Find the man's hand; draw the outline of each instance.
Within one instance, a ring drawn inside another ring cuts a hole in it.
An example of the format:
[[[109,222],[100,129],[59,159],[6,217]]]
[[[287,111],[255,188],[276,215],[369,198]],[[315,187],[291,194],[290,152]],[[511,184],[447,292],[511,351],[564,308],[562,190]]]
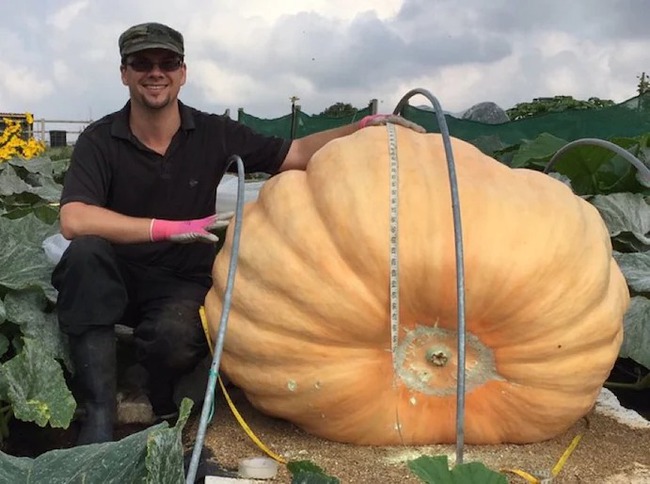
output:
[[[150,241],[163,241],[168,240],[173,242],[184,243],[198,242],[209,243],[214,243],[218,242],[219,238],[210,232],[228,226],[230,219],[234,216],[234,212],[226,212],[228,213],[216,214],[200,219],[178,221],[153,219],[150,226]]]
[[[362,129],[371,126],[382,126],[390,123],[402,126],[413,130],[419,133],[425,133],[426,131],[423,127],[398,115],[391,114],[387,115],[381,114],[377,114],[366,116],[359,121],[359,128]]]

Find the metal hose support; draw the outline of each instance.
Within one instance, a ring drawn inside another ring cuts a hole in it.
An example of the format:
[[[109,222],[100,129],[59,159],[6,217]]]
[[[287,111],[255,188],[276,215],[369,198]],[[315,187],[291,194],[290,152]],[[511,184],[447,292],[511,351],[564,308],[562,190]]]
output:
[[[211,417],[215,391],[223,348],[231,302],[238,257],[241,228],[243,220],[244,192],[244,181],[245,177],[243,161],[238,155],[234,155],[229,158],[226,168],[226,171],[233,162],[237,164],[238,179],[235,218],[232,249],[230,256],[229,269],[223,303],[219,329],[216,342],[203,405],[195,442],[185,484],[194,484],[199,464],[206,432]]]
[[[543,173],[549,173],[555,162],[568,152],[570,150],[577,146],[586,145],[596,146],[605,148],[617,154],[625,159],[636,168],[646,184],[650,185],[650,169],[640,160],[634,156],[628,151],[621,147],[611,142],[605,140],[594,138],[583,138],[568,143],[557,151],[546,166]]]
[[[416,88],[406,93],[395,108],[394,114],[400,114],[410,98],[418,94],[425,96],[432,103],[440,129],[446,156],[451,196],[455,244],[457,283],[457,306],[458,312],[457,343],[457,388],[456,423],[456,466],[463,463],[464,438],[466,354],[465,287],[461,216],[455,165],[448,126],[441,106],[436,97],[426,90],[421,88]]]

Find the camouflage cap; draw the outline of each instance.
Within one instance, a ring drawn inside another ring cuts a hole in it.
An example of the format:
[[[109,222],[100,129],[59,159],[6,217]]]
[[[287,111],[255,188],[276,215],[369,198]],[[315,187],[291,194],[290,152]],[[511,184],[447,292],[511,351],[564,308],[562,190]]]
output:
[[[184,41],[181,33],[165,25],[158,23],[144,23],[131,27],[121,34],[118,41],[120,53],[122,57],[147,49],[165,49],[180,55],[184,55]]]

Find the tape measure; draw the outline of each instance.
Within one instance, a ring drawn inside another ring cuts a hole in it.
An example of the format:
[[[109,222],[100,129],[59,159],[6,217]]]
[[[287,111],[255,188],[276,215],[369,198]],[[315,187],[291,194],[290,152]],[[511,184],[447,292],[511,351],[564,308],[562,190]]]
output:
[[[394,371],[395,375],[397,371],[396,354],[399,341],[399,261],[398,257],[399,241],[399,222],[398,218],[399,206],[399,181],[397,147],[396,131],[395,125],[391,123],[387,123],[388,136],[390,187],[390,213],[389,228],[390,232],[389,279],[390,313],[391,347],[391,352]]]

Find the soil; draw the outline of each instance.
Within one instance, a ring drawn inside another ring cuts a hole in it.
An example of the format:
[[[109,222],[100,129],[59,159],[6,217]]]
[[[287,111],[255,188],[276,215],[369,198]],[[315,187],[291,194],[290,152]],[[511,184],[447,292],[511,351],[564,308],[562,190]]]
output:
[[[465,446],[463,450],[463,462],[480,461],[492,470],[519,469],[538,476],[552,469],[577,434],[584,431],[582,439],[553,483],[650,483],[650,423],[638,414],[627,411],[621,417],[621,408],[612,393],[605,390],[594,411],[567,432],[552,440],[540,443],[525,445]],[[451,466],[455,462],[456,445],[435,445],[423,447],[360,447],[323,440],[307,434],[288,422],[268,417],[255,410],[237,389],[231,389],[229,393],[237,409],[254,434],[271,450],[289,460],[309,460],[321,467],[328,475],[336,477],[343,483],[360,484],[382,483],[389,484],[423,483],[407,468],[407,461],[422,455],[447,455]],[[239,459],[265,456],[264,452],[250,439],[232,414],[222,397],[215,400],[215,414],[206,432],[204,446],[222,466],[233,471],[237,470]],[[197,432],[197,417],[190,420],[186,428],[187,444],[190,450]],[[263,482],[276,483],[291,483],[291,476],[286,467],[281,465],[276,478]],[[512,483],[525,483],[524,479],[508,472],[508,480]],[[638,417],[635,421],[630,421],[630,415]]]

